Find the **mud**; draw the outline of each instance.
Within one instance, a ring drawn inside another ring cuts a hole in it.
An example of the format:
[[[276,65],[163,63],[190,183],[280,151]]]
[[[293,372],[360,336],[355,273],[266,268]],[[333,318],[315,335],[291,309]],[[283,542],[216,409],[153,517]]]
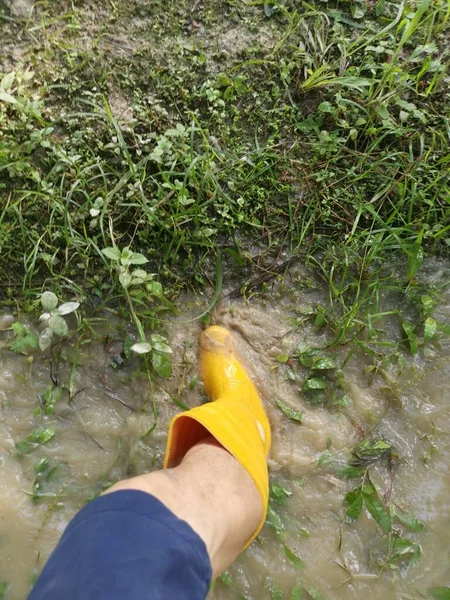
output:
[[[314,597],[348,600],[364,597],[373,600],[421,597],[431,585],[449,585],[450,449],[449,420],[450,388],[449,341],[442,335],[412,357],[404,353],[401,360],[376,379],[368,368],[373,359],[357,352],[348,358],[349,346],[323,350],[331,338],[328,328],[317,328],[311,318],[298,325],[299,308],[327,303],[327,291],[312,283],[298,267],[269,291],[246,301],[223,302],[214,312],[211,321],[229,327],[265,401],[273,431],[273,443],[269,461],[272,484],[286,490],[283,503],[270,502],[279,520],[277,527],[268,522],[255,543],[216,585],[210,596],[217,600],[275,598],[289,598],[299,581],[305,587],[303,598]],[[10,584],[8,600],[23,600],[71,516],[88,501],[118,479],[161,467],[168,423],[181,404],[192,407],[205,400],[197,369],[197,338],[202,326],[197,322],[185,323],[201,312],[201,303],[185,301],[186,310],[166,329],[174,351],[174,376],[151,392],[147,378],[139,371],[137,358],[119,369],[123,323],[91,317],[96,336],[56,346],[50,357],[17,355],[10,350],[12,315],[3,315],[0,326],[0,487],[0,581]],[[397,522],[395,531],[420,545],[421,557],[417,566],[409,568],[401,562],[380,568],[385,551],[382,532],[365,509],[355,523],[345,517],[344,495],[359,482],[338,475],[351,456],[351,449],[364,438],[389,440],[398,456],[393,479],[384,461],[372,464],[371,477],[382,495],[392,486],[389,501],[424,523],[425,531],[412,532]],[[279,362],[286,356],[311,347],[319,348],[333,359],[347,401],[338,406],[312,404],[301,389],[309,371],[295,361]],[[448,266],[434,262],[425,277],[441,287],[440,302],[433,316],[446,323],[450,312],[450,292],[444,284],[450,273]],[[56,431],[52,440],[21,456],[14,446],[39,426]],[[43,394],[57,385],[62,390],[52,415],[42,417]],[[303,424],[287,418],[278,403],[304,413]],[[385,308],[398,309],[398,298],[385,298]],[[40,458],[48,460],[48,469],[38,476]],[[385,337],[395,340],[400,334],[391,326]],[[293,560],[286,553],[286,546],[301,560]],[[154,431],[154,411],[158,414]]]

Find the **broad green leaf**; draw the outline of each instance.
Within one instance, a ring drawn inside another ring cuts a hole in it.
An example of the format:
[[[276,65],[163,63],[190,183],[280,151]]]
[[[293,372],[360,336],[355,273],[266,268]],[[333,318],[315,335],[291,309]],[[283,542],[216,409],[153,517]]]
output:
[[[339,470],[337,474],[341,477],[348,478],[356,478],[360,477],[365,474],[366,468],[366,467],[347,466]]]
[[[2,583],[0,580],[0,600],[6,600],[8,592],[10,588],[10,584],[6,582],[3,581]]]
[[[289,359],[289,355],[285,353],[282,353],[276,357],[276,361],[280,363],[286,363]]]
[[[386,509],[381,503],[375,496],[371,494],[363,493],[364,503],[368,511],[377,523],[384,533],[390,533],[392,529],[392,525],[391,518]]]
[[[59,306],[56,311],[58,315],[65,315],[69,314],[73,312],[79,308],[80,304],[79,302],[68,302]]]
[[[336,368],[336,366],[332,358],[326,357],[317,357],[319,358],[315,359],[313,363],[311,368],[315,370],[331,370]]]
[[[268,522],[274,529],[277,533],[280,533],[284,531],[284,526],[282,520],[272,507],[269,505],[267,512],[267,516],[266,518]]]
[[[280,483],[276,482],[270,486],[270,498],[276,503],[281,506],[286,505],[289,497],[292,496],[292,492],[283,487]]]
[[[384,11],[386,2],[386,0],[378,0],[375,6],[375,13],[377,17],[381,15]]]
[[[282,600],[282,593],[279,584],[275,583],[273,583],[271,591],[271,600]]]
[[[312,600],[322,600],[322,596],[318,590],[314,588],[309,588],[306,590],[309,596]]]
[[[149,343],[145,342],[140,342],[142,343],[138,343],[131,345],[130,350],[138,354],[145,354],[151,352],[152,348],[152,347]]]
[[[301,558],[294,552],[285,544],[283,544],[284,552],[286,557],[297,569],[301,569],[305,567],[305,565]]]
[[[11,71],[11,72],[4,75],[0,83],[0,89],[4,91],[8,91],[12,86],[16,75],[16,71]]]
[[[152,354],[152,365],[155,371],[160,377],[165,378],[170,378],[172,375],[172,365],[170,360],[165,353],[162,353],[155,351]]]
[[[1,101],[11,104],[17,104],[17,100],[10,94],[5,91],[1,90],[0,91],[0,102],[3,102]]]
[[[394,565],[400,562],[406,563],[408,567],[413,567],[417,565],[420,560],[421,552],[420,545],[403,537],[394,537],[391,543],[388,564]]]
[[[309,349],[303,352],[302,352],[297,355],[302,365],[308,368],[311,368],[317,356],[318,350],[314,348],[309,348]]]
[[[121,257],[121,253],[120,250],[116,247],[108,247],[103,249],[102,248],[102,253],[108,258],[111,260],[115,261],[119,261]]]
[[[429,595],[435,600],[450,600],[450,587],[433,587],[428,590]]]
[[[424,342],[426,342],[433,338],[436,333],[437,329],[437,322],[432,317],[428,317],[425,321],[424,326]]]
[[[36,474],[42,473],[43,472],[47,470],[49,466],[49,460],[46,458],[40,458],[35,464],[34,466],[34,470]]]
[[[297,582],[291,592],[290,600],[301,600],[303,590],[303,586],[301,582]]]
[[[316,317],[314,323],[314,324],[317,328],[321,328],[322,327],[326,324],[326,320],[325,316],[321,313],[318,313]]]
[[[163,294],[163,290],[161,282],[153,281],[146,285],[147,291],[151,294],[158,298],[161,298]]]
[[[45,311],[51,311],[53,310],[57,307],[58,301],[57,297],[53,292],[47,291],[41,295],[40,301],[42,306]]]
[[[131,257],[129,260],[130,264],[138,265],[147,263],[149,261],[148,260],[143,254],[139,253],[132,253]]]
[[[426,295],[422,295],[421,297],[421,301],[423,309],[426,315],[429,315],[431,311],[435,304],[433,300],[430,296]]]
[[[396,506],[394,508],[394,515],[404,526],[408,527],[411,531],[416,532],[425,531],[425,526],[423,523],[413,516],[409,515]]]
[[[43,445],[49,441],[53,438],[56,432],[49,428],[38,428],[30,434],[22,441],[14,445],[19,454],[26,454],[31,452],[36,449],[39,445]]]
[[[264,5],[264,12],[265,16],[269,18],[272,17],[272,16],[274,12],[274,7],[272,4],[266,3]]]
[[[418,352],[418,348],[417,337],[414,332],[416,328],[416,326],[408,321],[404,320],[402,324],[402,328],[405,334],[406,334],[406,338],[408,342],[411,354],[414,354]]]
[[[42,399],[44,408],[44,412],[47,416],[53,414],[56,402],[62,399],[63,392],[63,388],[60,386],[50,386],[42,395]]]
[[[363,498],[360,487],[358,493],[354,493],[354,496],[352,492],[346,495],[346,501],[350,504],[346,511],[348,517],[353,520],[357,520],[361,513],[363,506]]]
[[[167,341],[167,339],[162,336],[157,334],[153,334],[151,337],[152,345],[154,349],[160,352],[169,353],[169,354],[173,353],[173,352]]]
[[[296,421],[300,423],[302,423],[304,418],[304,414],[300,411],[297,411],[289,407],[281,401],[277,399],[275,399],[275,401],[277,405],[288,418]]]
[[[55,334],[61,336],[65,336],[69,333],[69,329],[67,324],[64,318],[58,315],[52,315],[48,321],[48,324]]]
[[[303,391],[307,392],[313,390],[322,390],[326,388],[327,386],[327,382],[325,378],[320,376],[316,377],[313,377],[309,379],[303,384],[302,389]]]
[[[119,274],[119,281],[121,284],[125,289],[129,287],[132,281],[132,278],[130,274],[126,271],[125,271]]]

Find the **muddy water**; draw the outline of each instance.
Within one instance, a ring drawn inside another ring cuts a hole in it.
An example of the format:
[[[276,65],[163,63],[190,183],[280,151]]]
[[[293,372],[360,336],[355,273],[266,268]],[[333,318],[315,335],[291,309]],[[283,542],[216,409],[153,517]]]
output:
[[[273,445],[270,457],[271,478],[277,501],[271,503],[274,515],[254,544],[216,585],[210,596],[217,600],[274,598],[288,599],[300,581],[304,588],[302,598],[387,600],[401,598],[422,598],[429,587],[450,585],[450,414],[450,344],[444,337],[432,342],[413,357],[400,358],[379,378],[366,369],[374,360],[361,352],[348,356],[348,345],[327,352],[342,370],[338,378],[347,401],[330,408],[311,404],[300,390],[308,371],[296,362],[287,365],[276,357],[312,347],[324,347],[331,339],[327,328],[316,328],[311,318],[299,324],[299,309],[327,303],[327,292],[300,270],[294,270],[282,283],[248,301],[223,302],[215,311],[213,321],[231,328],[263,394],[273,429]],[[135,361],[120,368],[121,343],[113,337],[124,338],[119,322],[96,315],[81,341],[56,347],[52,359],[17,355],[8,348],[12,336],[9,316],[0,317],[0,581],[9,584],[8,600],[24,600],[32,583],[72,515],[111,482],[161,466],[169,419],[179,410],[177,403],[193,406],[204,399],[196,365],[198,323],[174,323],[167,328],[174,352],[174,377],[154,392],[155,404],[146,379]],[[409,570],[401,563],[383,569],[379,565],[385,553],[380,529],[364,509],[356,524],[345,519],[344,495],[360,482],[338,476],[351,456],[351,449],[365,437],[390,441],[398,457],[391,473],[382,459],[371,466],[371,478],[382,494],[392,486],[390,501],[425,524],[426,530],[414,533],[397,523],[396,531],[421,546],[421,561]],[[437,320],[448,323],[450,315],[450,268],[440,263],[430,263],[423,277],[439,290],[439,303],[433,314]],[[39,426],[56,432],[53,438],[30,453],[19,456],[14,446]],[[43,394],[57,385],[61,390],[52,415],[42,416]],[[376,323],[386,341],[399,339],[399,329],[394,320]],[[303,424],[288,419],[277,406],[277,401],[304,413]],[[404,299],[386,297],[383,309],[408,311]],[[188,305],[179,320],[191,318],[200,308]],[[158,412],[157,427],[152,431],[154,409]],[[285,547],[302,560],[293,559]]]

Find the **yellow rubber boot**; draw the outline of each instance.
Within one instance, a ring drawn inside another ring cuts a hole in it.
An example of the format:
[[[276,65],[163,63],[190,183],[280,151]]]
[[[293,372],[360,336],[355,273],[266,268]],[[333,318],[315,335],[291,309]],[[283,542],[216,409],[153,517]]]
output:
[[[200,368],[206,393],[213,401],[175,416],[171,423],[169,430],[164,467],[169,468],[178,465],[188,450],[210,434],[229,452],[238,460],[252,478],[260,494],[264,510],[260,524],[245,546],[247,548],[257,535],[264,524],[268,501],[268,475],[266,457],[270,449],[271,437],[270,426],[257,391],[242,365],[236,356],[233,345],[233,337],[229,331],[221,327],[214,326],[205,330],[200,336]]]

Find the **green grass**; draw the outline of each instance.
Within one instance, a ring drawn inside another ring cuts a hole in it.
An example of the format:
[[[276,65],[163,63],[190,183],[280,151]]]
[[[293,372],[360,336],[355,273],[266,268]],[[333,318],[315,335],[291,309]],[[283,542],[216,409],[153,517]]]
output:
[[[281,250],[304,257],[330,286],[330,320],[336,323],[337,342],[362,333],[370,313],[378,314],[380,287],[392,286],[402,294],[420,296],[416,277],[424,254],[447,256],[450,239],[448,166],[449,162],[448,51],[445,44],[449,18],[448,3],[443,0],[395,3],[380,1],[372,5],[356,0],[349,2],[314,2],[226,3],[226,13],[218,13],[213,2],[206,2],[191,16],[189,3],[139,5],[117,2],[114,9],[100,2],[93,26],[86,10],[63,2],[56,12],[53,2],[40,2],[27,20],[2,13],[7,43],[22,35],[25,53],[21,63],[3,79],[0,107],[0,241],[1,299],[7,303],[32,301],[45,287],[62,296],[97,296],[105,301],[125,295],[102,249],[116,245],[146,255],[153,277],[175,292],[188,285],[200,288],[215,275],[216,254],[227,252],[227,269],[237,270],[256,248],[268,265]],[[240,52],[226,54],[207,37],[196,33],[199,22],[214,39],[219,29],[235,29],[251,36]],[[133,120],[123,119],[113,100],[118,91],[133,110]],[[149,311],[140,300],[143,319],[154,318],[161,298],[152,296]],[[256,40],[260,30],[270,31],[267,48]],[[398,263],[390,269],[385,266],[395,256]]]

